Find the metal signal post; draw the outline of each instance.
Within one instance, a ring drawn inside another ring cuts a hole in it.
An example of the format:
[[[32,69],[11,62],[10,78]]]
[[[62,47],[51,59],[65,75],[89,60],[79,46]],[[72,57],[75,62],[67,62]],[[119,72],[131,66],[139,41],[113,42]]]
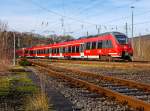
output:
[[[16,41],[15,43],[16,39],[15,34],[13,31],[14,42],[13,46],[14,44],[14,49],[13,62],[14,67],[16,64],[16,43],[15,45]]]
[[[131,5],[132,13],[132,47],[134,47],[133,41],[134,33],[134,8],[136,7],[132,6]]]

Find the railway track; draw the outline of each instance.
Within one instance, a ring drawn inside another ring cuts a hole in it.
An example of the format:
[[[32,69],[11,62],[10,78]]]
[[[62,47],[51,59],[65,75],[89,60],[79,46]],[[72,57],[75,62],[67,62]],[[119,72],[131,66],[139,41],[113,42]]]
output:
[[[150,107],[150,85],[146,84],[138,83],[134,81],[116,78],[105,76],[95,74],[91,73],[84,72],[67,68],[57,67],[52,65],[39,62],[34,62],[32,61],[33,64],[39,67],[42,67],[45,71],[49,72],[49,75],[53,77],[60,78],[66,81],[70,81],[68,82],[77,86],[83,87],[88,89],[89,91],[102,94],[115,99],[121,103],[127,104],[136,109],[136,110],[145,111],[149,111]]]
[[[118,104],[115,100],[112,100],[112,98],[104,96],[100,94],[94,93],[84,88],[73,85],[67,81],[62,80],[64,79],[59,78],[55,78],[48,76],[48,74],[45,70],[38,67],[33,67],[33,70],[35,70],[37,75],[38,74],[41,75],[46,76],[46,81],[48,81],[44,84],[46,84],[52,88],[54,88],[56,92],[63,94],[63,96],[73,104],[72,110],[68,110],[71,111],[134,111],[134,109],[127,105]],[[69,111],[64,109],[67,107],[69,106],[67,104],[67,106],[65,105],[66,106],[60,109],[62,110],[67,111]],[[65,101],[61,100],[61,103],[66,104],[63,102]],[[56,98],[58,98],[57,96]]]
[[[61,63],[74,64],[78,64],[92,66],[100,67],[111,68],[113,67],[114,68],[130,69],[150,69],[150,63],[148,62],[112,62],[96,61],[87,61],[83,60],[85,61],[73,60],[66,60],[50,59],[51,60],[47,59],[39,59],[39,61],[48,62]]]

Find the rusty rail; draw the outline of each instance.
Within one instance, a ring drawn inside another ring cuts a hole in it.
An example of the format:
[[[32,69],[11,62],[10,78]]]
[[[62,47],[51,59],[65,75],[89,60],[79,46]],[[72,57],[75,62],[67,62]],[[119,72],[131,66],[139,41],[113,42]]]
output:
[[[56,62],[63,63],[73,63],[77,64],[90,65],[88,66],[93,65],[99,67],[99,66],[106,67],[111,67],[109,68],[113,67],[127,69],[137,69],[141,68],[148,69],[150,68],[150,62],[145,63],[141,62],[105,62],[91,61],[80,61],[76,60],[78,61],[70,60],[52,60],[54,59],[50,60],[40,59],[42,61]]]
[[[141,100],[137,99],[136,98],[125,95],[122,94],[111,90],[103,87],[99,86],[96,85],[83,80],[78,79],[61,74],[63,73],[56,72],[52,70],[45,68],[49,65],[42,64],[40,63],[31,62],[35,65],[40,66],[43,70],[47,71],[50,76],[63,79],[70,82],[76,86],[84,87],[85,88],[92,92],[97,92],[95,93],[103,94],[109,97],[113,97],[121,103],[126,103],[132,107],[141,111],[149,111],[150,109],[150,104]],[[137,86],[141,88],[145,87],[144,88],[146,87],[144,86],[143,85],[143,84]],[[79,73],[82,75],[87,73],[86,72]],[[91,76],[91,73],[89,73],[85,76]],[[104,77],[104,79],[109,79],[108,77]],[[118,79],[120,80],[116,79],[114,80],[120,81],[122,80]],[[131,81],[134,85],[136,83],[132,81]],[[98,75],[95,75],[95,77],[98,77]],[[115,78],[111,78],[110,80],[114,79]],[[124,80],[125,83],[128,84],[125,82],[128,82]],[[149,92],[149,87],[148,89],[145,90],[148,90]],[[76,73],[78,72],[77,70]],[[102,77],[101,75],[100,77]],[[131,86],[133,86],[132,84]]]
[[[81,76],[83,76],[95,78],[101,80],[105,80],[115,83],[119,83],[121,85],[125,85],[131,88],[135,88],[135,87],[139,89],[141,89],[145,91],[150,91],[150,86],[149,84],[141,83],[131,80],[123,79],[114,77],[106,76],[93,73],[87,72],[86,72],[79,70],[67,68],[61,67],[60,66],[58,67],[57,65],[57,69],[59,69],[70,72],[75,73]],[[52,67],[55,71],[56,68],[54,69],[55,66],[48,64],[39,63],[35,63],[33,64],[38,64],[44,67],[50,67],[51,65],[51,69]]]

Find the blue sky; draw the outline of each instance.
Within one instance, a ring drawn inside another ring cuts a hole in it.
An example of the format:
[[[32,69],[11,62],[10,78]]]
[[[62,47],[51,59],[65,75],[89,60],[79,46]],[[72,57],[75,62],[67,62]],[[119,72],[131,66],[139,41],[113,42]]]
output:
[[[131,5],[135,6],[134,13],[135,14],[134,19],[135,27],[134,25],[135,32],[134,30],[134,35],[145,34],[149,34],[150,32],[150,0],[1,0],[0,7],[0,20],[4,22],[8,23],[9,29],[10,30],[14,30],[22,32],[33,32],[45,35],[50,34],[56,34],[60,35],[64,33],[65,31],[65,34],[70,34],[76,37],[83,36],[87,35],[86,34],[88,30],[89,34],[89,35],[96,34],[98,33],[97,29],[99,28],[101,33],[111,31],[118,31],[126,33],[125,32],[125,24],[127,21],[128,25],[128,35],[131,36]],[[64,22],[63,28],[62,25],[62,17]]]

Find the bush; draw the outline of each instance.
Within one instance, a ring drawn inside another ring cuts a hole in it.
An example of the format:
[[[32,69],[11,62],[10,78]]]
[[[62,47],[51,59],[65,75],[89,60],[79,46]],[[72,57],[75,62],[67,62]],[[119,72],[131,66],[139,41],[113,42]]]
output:
[[[31,66],[33,64],[26,59],[27,58],[23,58],[19,61],[19,65],[24,66]]]

